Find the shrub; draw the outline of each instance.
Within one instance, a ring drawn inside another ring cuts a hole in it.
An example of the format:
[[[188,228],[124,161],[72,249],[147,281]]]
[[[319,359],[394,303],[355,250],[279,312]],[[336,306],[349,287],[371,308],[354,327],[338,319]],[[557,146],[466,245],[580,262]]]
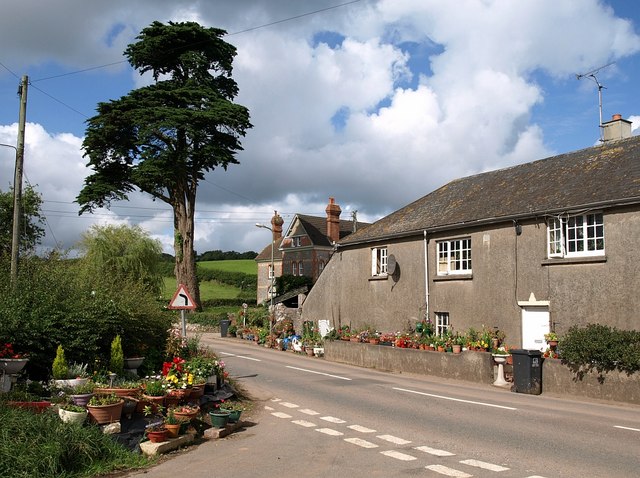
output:
[[[594,370],[600,374],[600,379],[603,380],[603,373],[608,371],[617,370],[630,374],[640,370],[640,332],[636,331],[621,330],[600,324],[589,324],[584,327],[572,326],[564,336],[560,337],[559,348],[562,359],[577,375],[581,379],[586,372]]]
[[[54,379],[58,380],[62,380],[67,378],[68,374],[68,365],[65,356],[64,350],[62,346],[58,345],[56,352],[56,356],[53,362],[52,367],[52,374]]]
[[[111,343],[110,360],[110,370],[120,376],[122,376],[124,371],[124,355],[120,335],[116,335]]]

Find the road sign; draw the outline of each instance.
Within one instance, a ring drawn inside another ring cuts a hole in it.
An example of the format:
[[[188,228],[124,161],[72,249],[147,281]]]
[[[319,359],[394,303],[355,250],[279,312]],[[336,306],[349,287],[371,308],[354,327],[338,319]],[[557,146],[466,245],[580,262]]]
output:
[[[183,284],[179,284],[178,289],[171,300],[168,306],[169,309],[173,309],[192,310],[196,308],[196,304]]]

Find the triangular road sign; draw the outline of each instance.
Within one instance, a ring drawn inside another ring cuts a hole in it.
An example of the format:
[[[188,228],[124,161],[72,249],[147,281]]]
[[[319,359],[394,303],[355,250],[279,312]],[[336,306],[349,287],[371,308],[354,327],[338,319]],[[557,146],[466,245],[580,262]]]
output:
[[[196,308],[195,302],[190,295],[186,288],[183,284],[179,284],[178,289],[171,300],[168,306],[169,309],[186,309],[191,310]]]

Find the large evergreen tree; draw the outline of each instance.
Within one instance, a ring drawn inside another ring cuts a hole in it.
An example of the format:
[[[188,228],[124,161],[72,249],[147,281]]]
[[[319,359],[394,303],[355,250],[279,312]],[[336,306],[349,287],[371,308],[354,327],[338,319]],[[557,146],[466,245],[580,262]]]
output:
[[[205,173],[218,167],[227,168],[228,164],[237,164],[236,153],[242,149],[240,139],[251,126],[248,109],[233,102],[239,90],[231,75],[236,48],[222,40],[225,30],[203,27],[193,22],[164,24],[155,21],[137,37],[137,42],[129,45],[125,52],[130,64],[142,74],[151,72],[156,83],[134,90],[122,98],[98,105],[98,114],[89,119],[83,147],[94,173],[87,177],[77,200],[81,207],[80,214],[98,207],[108,206],[112,200],[127,199],[127,194],[137,189],[171,205],[174,215],[175,274],[178,282],[185,284],[196,302],[200,306],[199,292],[196,275],[194,245],[194,218],[197,186]]]
[[[30,184],[22,192],[21,209],[22,220],[20,226],[20,252],[31,252],[40,242],[45,233],[43,227],[45,220],[41,213],[42,197]],[[0,254],[10,255],[12,243],[14,201],[13,188],[6,192],[0,191]]]

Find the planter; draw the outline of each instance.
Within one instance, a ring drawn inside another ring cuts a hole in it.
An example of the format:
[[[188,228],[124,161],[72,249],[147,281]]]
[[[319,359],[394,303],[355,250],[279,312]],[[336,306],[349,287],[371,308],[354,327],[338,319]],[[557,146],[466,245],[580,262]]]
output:
[[[139,387],[134,388],[96,388],[94,392],[97,394],[105,394],[107,395],[114,394],[119,397],[135,397],[139,395],[141,390]]]
[[[72,401],[75,405],[82,406],[87,406],[89,401],[94,394],[92,393],[88,393],[90,394],[75,394],[70,396]]]
[[[212,426],[216,428],[223,428],[227,425],[229,418],[229,412],[227,411],[217,410],[219,411],[215,411],[209,412],[210,417]]]
[[[139,413],[144,413],[144,406],[150,405],[153,413],[155,414],[158,412],[158,408],[164,405],[165,395],[157,396],[152,396],[144,394],[142,396],[142,400],[139,401],[137,411]]]
[[[88,412],[86,410],[83,412],[78,412],[66,410],[60,408],[58,411],[59,416],[63,422],[78,425],[82,425],[88,416]]]
[[[173,397],[178,399],[179,400],[185,400],[190,396],[191,390],[192,389],[187,388],[185,389],[174,389],[170,390],[167,394],[167,397]]]
[[[315,347],[313,348],[314,354],[319,357],[320,357],[324,356],[324,347]]]
[[[226,412],[228,412],[229,416],[228,419],[228,423],[235,423],[239,421],[242,411],[240,410],[229,410],[221,409],[221,411]]]
[[[25,409],[31,411],[35,413],[42,413],[51,406],[51,402],[47,401],[8,401],[7,404],[12,407]]]
[[[558,341],[556,340],[550,340],[552,341],[547,341],[548,345],[551,347],[556,347],[558,345]]]
[[[0,361],[0,368],[5,374],[10,375],[19,373],[24,368],[27,363],[29,359],[14,359],[2,358]]]
[[[195,410],[191,411],[191,412],[175,410],[174,414],[177,419],[185,421],[189,421],[197,417],[200,411],[199,407],[196,407]]]
[[[134,370],[140,367],[144,361],[145,357],[133,357],[131,358],[125,358],[124,361],[124,367],[125,369]]]
[[[168,437],[168,433],[166,427],[165,429],[154,431],[148,431],[147,430],[146,435],[150,442],[155,443],[159,443],[167,441]]]
[[[167,438],[176,438],[179,436],[179,432],[181,427],[181,423],[175,424],[169,424],[165,423],[164,426],[167,432]]]
[[[120,400],[118,403],[106,405],[87,405],[89,416],[92,422],[100,425],[117,422],[120,420],[124,403],[124,400]]]
[[[202,384],[202,386],[195,386],[191,388],[191,391],[189,395],[189,400],[196,400],[203,396],[204,394],[204,390],[205,384]]]
[[[378,339],[369,339],[369,343],[374,345],[378,345],[380,342],[380,340]]]
[[[314,352],[313,347],[305,347],[305,351],[308,356],[314,356]]]
[[[455,354],[460,354],[462,350],[462,346],[460,345],[452,345],[452,352]]]

